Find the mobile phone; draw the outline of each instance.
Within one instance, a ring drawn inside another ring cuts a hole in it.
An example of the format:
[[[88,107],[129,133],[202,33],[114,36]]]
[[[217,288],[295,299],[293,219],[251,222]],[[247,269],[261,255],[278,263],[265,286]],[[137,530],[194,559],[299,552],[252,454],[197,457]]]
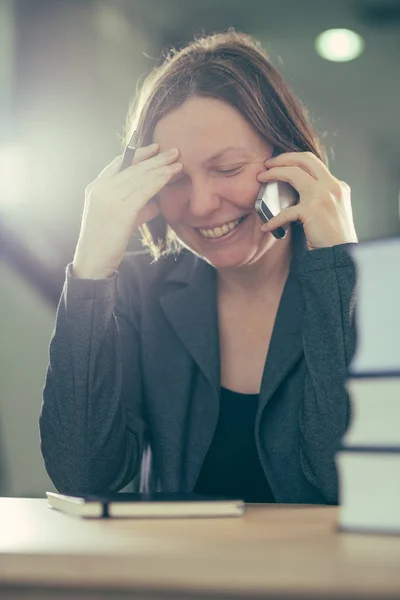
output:
[[[291,185],[286,182],[278,181],[272,181],[261,185],[260,189],[256,198],[255,209],[258,214],[264,223],[267,223],[283,209],[296,204],[299,197],[297,192]],[[271,232],[275,238],[282,239],[286,236],[285,228],[279,227]]]

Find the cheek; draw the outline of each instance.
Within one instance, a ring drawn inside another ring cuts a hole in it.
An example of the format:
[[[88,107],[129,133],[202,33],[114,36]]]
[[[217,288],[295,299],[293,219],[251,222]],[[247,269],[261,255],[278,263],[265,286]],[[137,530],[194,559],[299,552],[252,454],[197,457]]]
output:
[[[248,179],[244,181],[238,181],[231,191],[231,197],[237,206],[239,206],[244,209],[247,209],[254,206],[260,185],[256,180],[252,181]]]
[[[257,180],[255,175],[249,175],[248,173],[242,177],[233,178],[224,182],[224,189],[221,190],[223,199],[225,198],[244,211],[248,211],[254,208],[257,195],[261,184]]]
[[[216,181],[213,190],[221,199],[232,203],[244,210],[254,207],[257,194],[261,184],[256,178],[257,173],[250,175],[247,173],[236,177],[226,178]],[[164,188],[157,196],[158,201],[161,212],[166,220],[171,223],[178,222],[183,216],[186,211],[190,210],[190,189],[186,186],[181,187],[177,186],[172,189]]]
[[[261,185],[257,178],[258,174],[261,172],[258,164],[256,165],[248,164],[244,171],[235,177],[227,178],[221,182],[224,197],[233,201],[237,205],[244,209],[254,207],[257,195]]]

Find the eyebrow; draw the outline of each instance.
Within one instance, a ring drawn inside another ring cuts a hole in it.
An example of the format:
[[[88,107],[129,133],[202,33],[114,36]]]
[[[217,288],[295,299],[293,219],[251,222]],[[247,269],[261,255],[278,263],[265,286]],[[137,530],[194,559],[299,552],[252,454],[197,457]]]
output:
[[[242,147],[230,146],[229,146],[220,150],[205,160],[204,163],[207,164],[219,158],[230,151],[239,151],[243,153],[244,154],[246,154],[246,149]]]

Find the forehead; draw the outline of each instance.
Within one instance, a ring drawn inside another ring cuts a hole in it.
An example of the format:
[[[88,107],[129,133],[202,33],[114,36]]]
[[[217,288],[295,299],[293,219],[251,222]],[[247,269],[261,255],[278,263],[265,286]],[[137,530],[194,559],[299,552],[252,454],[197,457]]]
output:
[[[217,99],[199,97],[195,96],[186,100],[184,104],[170,112],[159,121],[154,130],[153,141],[159,143],[162,151],[174,146],[178,147],[181,152],[199,151],[212,152],[219,148],[226,147],[240,147],[244,148],[259,145],[259,136],[239,112],[229,104]]]

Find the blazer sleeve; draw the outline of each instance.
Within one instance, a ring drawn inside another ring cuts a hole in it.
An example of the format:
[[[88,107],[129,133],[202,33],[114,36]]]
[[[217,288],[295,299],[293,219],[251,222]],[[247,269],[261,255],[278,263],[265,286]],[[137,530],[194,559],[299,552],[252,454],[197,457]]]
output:
[[[72,266],[68,264],[64,287],[58,307],[55,327],[50,344],[49,359],[39,423],[42,453],[47,471],[55,486],[60,492],[70,494],[87,494],[120,490],[132,480],[140,468],[146,427],[143,418],[139,344],[139,317],[132,301],[135,291],[131,276],[128,294],[119,280],[121,272],[105,280],[83,280],[72,277]]]
[[[321,491],[329,504],[338,504],[338,481],[335,462],[335,455],[350,420],[350,402],[345,386],[348,368],[355,350],[356,335],[355,326],[355,292],[356,284],[355,265],[348,250],[355,244],[343,244],[329,248],[323,248],[307,252],[303,257],[300,272],[300,277],[305,303],[305,309],[302,334],[307,370],[303,402],[299,415],[301,443],[301,464],[305,477]]]

